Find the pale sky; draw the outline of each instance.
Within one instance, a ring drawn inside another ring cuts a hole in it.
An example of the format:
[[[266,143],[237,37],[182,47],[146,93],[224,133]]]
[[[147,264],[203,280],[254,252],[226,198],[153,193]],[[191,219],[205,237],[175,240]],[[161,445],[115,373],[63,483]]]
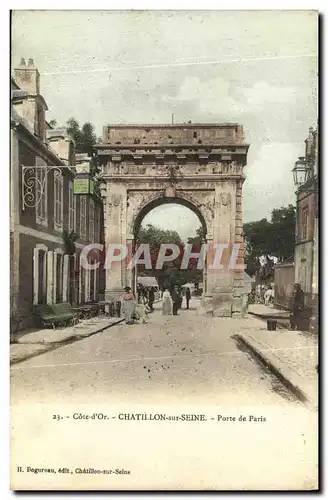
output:
[[[47,120],[55,118],[61,126],[72,115],[82,124],[88,120],[95,125],[97,135],[102,135],[102,125],[113,123],[171,123],[172,112],[176,122],[237,122],[244,125],[246,140],[250,145],[244,190],[244,217],[246,222],[270,216],[271,209],[296,202],[291,170],[296,159],[304,154],[304,142],[310,126],[315,126],[317,119],[317,14],[313,11],[270,11],[17,11],[13,12],[12,43],[12,64],[18,65],[21,57],[33,58],[41,76],[41,92],[49,107]],[[183,207],[161,206],[143,221],[177,230],[184,238],[193,235],[197,226],[195,217]]]

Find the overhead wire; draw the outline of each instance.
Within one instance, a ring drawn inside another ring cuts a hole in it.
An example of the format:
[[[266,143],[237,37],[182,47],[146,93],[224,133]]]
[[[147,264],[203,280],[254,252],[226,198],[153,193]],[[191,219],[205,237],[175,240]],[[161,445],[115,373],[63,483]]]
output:
[[[95,73],[134,70],[153,69],[161,68],[180,67],[202,65],[206,65],[238,63],[250,62],[254,61],[277,60],[308,58],[317,58],[316,52],[311,54],[295,54],[279,56],[270,56],[246,58],[230,59],[224,59],[208,61],[189,61],[169,63],[155,64],[132,66],[120,66],[103,68],[83,69],[75,69],[52,72],[43,72],[42,76],[49,76],[69,74]]]

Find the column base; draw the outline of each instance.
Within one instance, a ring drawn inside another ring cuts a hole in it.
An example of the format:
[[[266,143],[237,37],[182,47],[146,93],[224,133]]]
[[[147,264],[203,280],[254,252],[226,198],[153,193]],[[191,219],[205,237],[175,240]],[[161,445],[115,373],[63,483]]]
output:
[[[198,311],[198,314],[203,316],[222,317],[232,317],[232,304],[233,298],[232,293],[216,293],[212,295],[203,295],[201,301],[201,305]]]
[[[201,299],[201,304],[197,311],[197,314],[201,316],[213,316],[213,305],[212,296],[206,295],[207,294],[202,294]]]
[[[224,292],[220,293],[213,294],[213,316],[218,317],[232,317],[233,296],[232,292]]]
[[[217,293],[213,293],[212,295],[204,294],[202,295],[200,308],[198,310],[198,315],[206,316],[219,317],[242,318],[247,315],[247,302],[245,302],[244,296],[239,297],[235,297],[232,292],[221,292]]]
[[[241,319],[245,317],[245,315],[244,315],[240,312],[233,312],[232,314],[232,318],[235,319]]]
[[[243,295],[234,296],[232,306],[232,316],[238,318],[242,318],[246,317],[247,313],[247,297],[244,293]]]

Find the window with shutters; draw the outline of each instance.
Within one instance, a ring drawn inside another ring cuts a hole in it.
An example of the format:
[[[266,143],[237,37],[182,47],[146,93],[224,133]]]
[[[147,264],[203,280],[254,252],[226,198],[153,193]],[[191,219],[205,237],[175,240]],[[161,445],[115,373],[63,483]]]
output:
[[[73,192],[73,182],[69,180],[69,231],[76,231],[76,197]]]
[[[37,261],[38,269],[38,291],[37,304],[46,304],[47,294],[47,271],[46,262],[47,253],[41,250],[39,250],[38,255],[38,263]]]
[[[59,254],[57,254],[56,265],[56,270],[55,268],[56,276],[56,303],[58,303],[62,302],[63,281],[63,255]]]
[[[35,192],[36,200],[36,223],[44,226],[48,226],[47,201],[48,200],[47,193],[48,186],[47,179],[47,169],[41,167],[46,166],[44,161],[40,158],[36,156],[36,187],[35,185],[36,193]]]
[[[90,199],[89,210],[89,240],[92,242],[94,242],[94,237],[95,223],[94,225],[95,219],[95,207],[94,200],[92,199]]]
[[[95,205],[95,242],[100,243],[100,215],[99,206],[97,205]]]
[[[58,172],[54,170],[54,228],[59,231],[59,230],[63,230],[63,176]]]
[[[90,270],[89,278],[90,280],[90,295],[89,300],[94,300],[94,294],[95,288],[94,290],[95,272],[97,272],[93,269],[94,270]],[[92,260],[91,264],[95,264],[96,261],[94,260]]]
[[[81,196],[80,197],[80,238],[82,239],[86,239],[86,197],[87,196],[83,195]]]

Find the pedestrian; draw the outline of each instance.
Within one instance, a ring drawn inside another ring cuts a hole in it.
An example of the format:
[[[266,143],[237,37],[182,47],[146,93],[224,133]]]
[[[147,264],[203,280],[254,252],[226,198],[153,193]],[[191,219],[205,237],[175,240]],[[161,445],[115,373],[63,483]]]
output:
[[[187,287],[186,290],[186,309],[189,309],[189,304],[191,296],[191,292],[189,287]]]
[[[135,310],[136,315],[138,320],[140,324],[145,324],[147,319],[149,319],[148,314],[148,313],[150,310],[148,307],[145,297],[142,297],[140,303],[137,304]]]
[[[179,298],[178,309],[181,309],[182,307],[183,297],[181,288],[178,288],[177,291]]]
[[[172,300],[171,295],[168,289],[166,288],[163,293],[162,300],[162,314],[165,315],[172,315],[173,308],[173,304]]]
[[[173,287],[171,294],[172,299],[173,303],[173,315],[178,315],[178,310],[180,302],[180,296],[178,292],[177,287]]]
[[[273,299],[273,291],[271,286],[269,286],[267,290],[265,292],[264,297],[265,305],[268,306],[269,306]]]
[[[149,289],[148,298],[148,304],[151,312],[152,311],[154,310],[153,306],[155,298],[155,296],[153,288],[151,288]]]
[[[142,292],[142,286],[139,282],[137,285],[137,302],[140,303]]]
[[[304,309],[304,293],[299,283],[295,283],[293,289],[291,309],[292,313],[290,317],[291,329],[293,330],[297,329],[301,329],[302,325],[302,313]]]
[[[131,292],[131,288],[129,287],[125,287],[124,292],[125,292],[122,297],[121,299],[122,303],[122,309],[124,316],[126,324],[133,324],[133,316],[135,312],[135,297],[133,293]]]

